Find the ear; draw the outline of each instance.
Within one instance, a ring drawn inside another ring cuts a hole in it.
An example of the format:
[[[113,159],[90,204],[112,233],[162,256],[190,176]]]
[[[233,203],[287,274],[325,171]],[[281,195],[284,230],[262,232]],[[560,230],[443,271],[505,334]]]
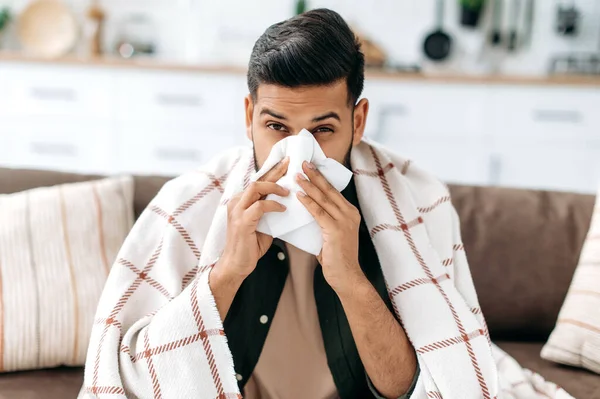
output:
[[[252,141],[252,128],[253,114],[254,106],[251,95],[249,94],[244,98],[245,113],[246,135],[249,140]]]
[[[357,104],[354,108],[354,133],[352,145],[355,146],[360,143],[364,135],[368,115],[369,107],[369,103],[367,99],[363,97]]]

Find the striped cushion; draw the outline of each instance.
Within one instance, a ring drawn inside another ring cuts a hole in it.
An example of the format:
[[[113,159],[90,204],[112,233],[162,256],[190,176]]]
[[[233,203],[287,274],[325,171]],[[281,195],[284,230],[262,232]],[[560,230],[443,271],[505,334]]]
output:
[[[542,357],[548,360],[574,366],[582,367],[600,374],[600,190],[597,197],[590,228],[581,253],[579,262],[566,298],[558,318],[557,324],[548,341],[542,351]]]
[[[52,367],[59,365],[80,365],[84,363],[97,303],[110,268],[133,222],[133,179],[128,176],[34,189],[0,197],[0,371],[10,371]]]

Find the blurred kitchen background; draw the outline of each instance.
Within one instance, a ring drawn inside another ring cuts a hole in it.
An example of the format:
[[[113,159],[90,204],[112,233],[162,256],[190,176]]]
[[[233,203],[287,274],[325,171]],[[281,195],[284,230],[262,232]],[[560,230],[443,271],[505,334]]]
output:
[[[290,17],[306,8],[328,7],[342,14],[362,39],[369,65],[364,96],[372,101],[367,135],[412,159],[448,182],[594,192],[600,182],[600,0],[139,0],[0,0],[0,167],[33,168],[101,174],[126,173],[176,175],[205,162],[217,152],[234,145],[246,145],[242,97],[246,96],[245,69],[254,40],[271,24]]]

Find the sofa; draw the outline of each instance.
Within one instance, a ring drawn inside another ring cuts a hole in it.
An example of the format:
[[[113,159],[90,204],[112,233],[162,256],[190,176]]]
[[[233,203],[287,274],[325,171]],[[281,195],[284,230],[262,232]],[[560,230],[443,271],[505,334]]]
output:
[[[561,386],[578,399],[600,399],[600,376],[587,371],[554,364],[540,358],[540,350],[553,328],[570,283],[590,221],[595,198],[590,195],[503,188],[450,185],[452,200],[461,219],[462,235],[480,302],[493,340],[524,366]],[[83,378],[83,369],[62,367],[48,370],[19,372],[0,374],[0,398],[36,399],[75,398],[80,388]],[[90,180],[99,177],[46,171],[0,169],[0,194],[17,192],[35,187]],[[162,177],[136,176],[135,181],[135,213],[137,217],[168,178]]]

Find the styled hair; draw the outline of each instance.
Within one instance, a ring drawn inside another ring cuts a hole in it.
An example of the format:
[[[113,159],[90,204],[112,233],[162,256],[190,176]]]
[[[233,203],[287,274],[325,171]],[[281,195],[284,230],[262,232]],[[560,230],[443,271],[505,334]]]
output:
[[[288,87],[330,85],[345,78],[348,90],[348,102],[354,106],[361,96],[364,84],[364,57],[358,40],[346,22],[337,12],[323,8],[309,11],[269,27],[255,43],[250,59],[247,76],[248,87],[253,100],[255,102],[259,84],[272,84]]]

